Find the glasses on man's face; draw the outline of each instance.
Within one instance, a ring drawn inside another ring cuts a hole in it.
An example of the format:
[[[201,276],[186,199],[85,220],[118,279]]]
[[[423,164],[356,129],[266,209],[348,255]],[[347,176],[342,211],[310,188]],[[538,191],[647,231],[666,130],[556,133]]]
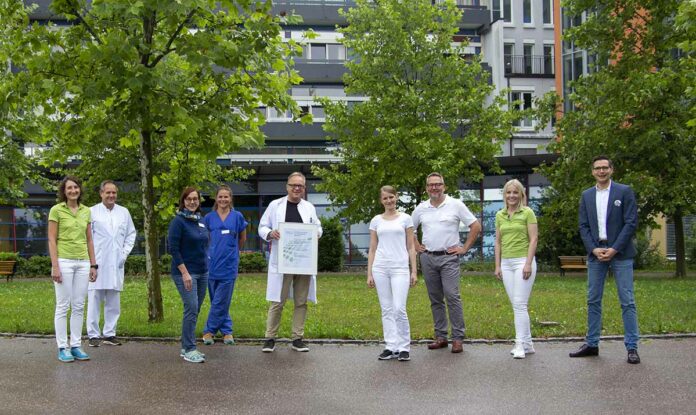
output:
[[[444,183],[430,183],[426,185],[428,186],[426,187],[433,188],[438,188],[444,186]]]
[[[289,184],[288,182],[287,186],[293,189],[301,190],[305,188],[305,185],[301,184]]]
[[[594,166],[593,169],[595,171],[607,171],[611,169],[611,167],[609,166]]]

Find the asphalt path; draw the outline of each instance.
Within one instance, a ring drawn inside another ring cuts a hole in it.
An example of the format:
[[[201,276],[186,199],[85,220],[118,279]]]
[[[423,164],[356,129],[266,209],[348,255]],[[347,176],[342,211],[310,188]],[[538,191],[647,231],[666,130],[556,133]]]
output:
[[[429,351],[424,344],[413,345],[410,362],[377,361],[382,348],[376,344],[310,344],[310,353],[292,351],[287,343],[278,344],[274,353],[262,353],[260,345],[251,344],[199,346],[208,358],[205,364],[186,363],[179,356],[179,344],[131,341],[121,346],[84,347],[93,359],[86,362],[62,363],[56,359],[55,339],[49,338],[0,337],[0,413],[15,414],[263,414],[278,413],[301,414],[534,414],[680,414],[696,412],[696,338],[643,340],[640,345],[641,365],[628,365],[622,341],[603,341],[598,358],[570,359],[567,354],[579,345],[575,342],[536,342],[536,354],[515,361],[509,356],[510,344],[464,344],[464,353],[457,355],[445,350]]]

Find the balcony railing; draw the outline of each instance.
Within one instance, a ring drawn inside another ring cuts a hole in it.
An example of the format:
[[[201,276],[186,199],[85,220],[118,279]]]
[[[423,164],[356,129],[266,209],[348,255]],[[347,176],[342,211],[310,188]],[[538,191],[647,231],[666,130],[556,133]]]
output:
[[[504,55],[505,75],[508,77],[512,77],[516,76],[523,77],[554,77],[554,61],[552,56],[528,55]]]

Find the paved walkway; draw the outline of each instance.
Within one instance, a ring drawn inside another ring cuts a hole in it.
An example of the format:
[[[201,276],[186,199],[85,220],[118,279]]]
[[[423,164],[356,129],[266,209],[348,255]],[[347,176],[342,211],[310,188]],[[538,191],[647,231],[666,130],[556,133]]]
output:
[[[604,341],[598,358],[569,359],[567,353],[577,347],[577,343],[549,342],[536,344],[537,354],[520,361],[509,357],[510,345],[465,344],[464,354],[454,355],[445,350],[430,351],[423,345],[413,345],[411,362],[377,361],[381,347],[374,345],[310,344],[310,353],[293,352],[286,344],[279,344],[273,354],[261,353],[259,345],[201,346],[209,360],[204,364],[185,363],[178,355],[179,345],[174,343],[130,342],[120,347],[106,346],[84,349],[93,356],[91,361],[66,364],[56,361],[54,340],[45,338],[0,338],[0,413],[15,414],[49,413],[54,414],[138,414],[142,413],[235,414],[303,413],[312,414],[495,414],[670,414],[693,413],[696,390],[696,339],[645,340],[640,347],[642,365],[628,365],[621,341]]]

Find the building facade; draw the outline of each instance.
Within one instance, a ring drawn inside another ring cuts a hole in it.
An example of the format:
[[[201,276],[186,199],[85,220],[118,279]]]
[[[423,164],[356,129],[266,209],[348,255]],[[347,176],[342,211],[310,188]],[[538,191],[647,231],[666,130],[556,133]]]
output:
[[[309,126],[293,122],[289,114],[280,113],[273,108],[259,108],[268,121],[262,128],[266,136],[266,146],[262,149],[220,155],[218,164],[254,168],[255,174],[243,183],[232,183],[235,207],[243,213],[250,224],[245,250],[264,250],[266,245],[256,236],[260,216],[271,201],[284,195],[287,175],[294,171],[302,171],[308,178],[306,199],[317,206],[318,214],[329,217],[336,214],[327,195],[316,191],[315,186],[320,180],[311,174],[311,165],[337,162],[323,129],[325,114],[317,99],[323,97],[350,102],[361,102],[365,97],[346,95],[342,79],[346,71],[345,63],[349,56],[335,27],[347,24],[338,11],[355,5],[354,0],[275,0],[272,13],[279,14],[293,11],[303,17],[302,26],[284,26],[283,36],[287,39],[303,40],[305,31],[311,29],[318,35],[305,44],[302,57],[295,59],[295,66],[304,80],[292,89],[291,94],[304,111],[313,115],[314,122]],[[553,76],[558,66],[554,58],[558,54],[554,42],[554,27],[557,17],[553,12],[553,0],[456,0],[457,5],[463,10],[460,30],[453,41],[469,40],[468,53],[481,56],[485,67],[489,70],[496,95],[509,88],[508,100],[511,104],[525,108],[533,106],[533,99],[558,88]],[[506,175],[489,175],[480,183],[460,183],[461,198],[478,213],[483,224],[483,237],[473,256],[492,257],[493,251],[495,212],[503,206],[502,185],[511,178],[517,178],[527,186],[531,206],[538,206],[546,180],[532,170],[543,161],[554,159],[545,151],[545,145],[554,138],[552,126],[546,126],[538,133],[534,119],[526,119],[519,122],[518,131],[501,146],[498,160]],[[48,208],[55,202],[55,196],[29,184],[28,192],[30,196],[24,208],[0,207],[0,249],[18,251],[26,256],[46,253],[46,219]],[[364,261],[369,241],[369,232],[365,223],[346,226],[346,255],[349,261]],[[47,10],[48,1],[43,0],[32,16],[36,20],[56,19]]]

